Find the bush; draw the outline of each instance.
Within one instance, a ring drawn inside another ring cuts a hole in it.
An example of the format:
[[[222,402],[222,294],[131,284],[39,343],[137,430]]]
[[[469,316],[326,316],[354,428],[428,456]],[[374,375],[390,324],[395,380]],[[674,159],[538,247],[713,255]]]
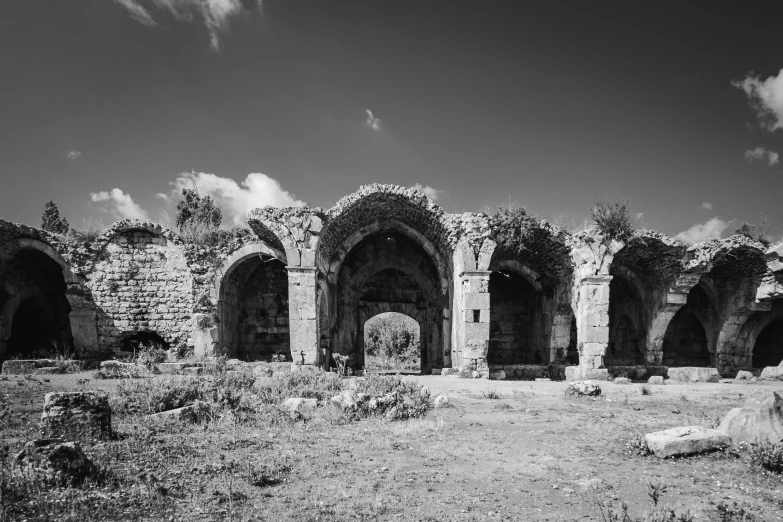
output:
[[[196,189],[182,189],[183,199],[177,203],[176,225],[182,238],[188,242],[200,244],[216,244],[220,239],[218,232],[222,219],[221,212],[210,196],[201,197]]]
[[[633,234],[635,228],[631,210],[627,200],[615,199],[598,199],[595,205],[591,210],[591,219],[595,224],[597,229],[605,238],[623,241],[628,240]]]
[[[359,381],[355,392],[360,395],[365,394],[376,399],[374,409],[369,402],[359,410],[360,416],[382,415],[388,420],[401,420],[425,416],[432,407],[429,390],[414,382],[405,380],[398,376],[387,376],[369,375]]]
[[[742,235],[748,238],[761,243],[765,246],[769,246],[771,242],[769,238],[769,226],[765,216],[762,215],[758,225],[745,222],[737,229],[735,230],[735,234]]]
[[[750,462],[753,465],[774,473],[783,473],[783,443],[773,444],[768,442],[761,444],[751,445],[749,449]]]
[[[186,406],[198,400],[205,400],[209,393],[208,387],[210,383],[184,377],[174,377],[165,379],[160,378],[156,379],[137,381],[130,383],[122,382],[118,385],[113,407],[128,413],[152,414]]]

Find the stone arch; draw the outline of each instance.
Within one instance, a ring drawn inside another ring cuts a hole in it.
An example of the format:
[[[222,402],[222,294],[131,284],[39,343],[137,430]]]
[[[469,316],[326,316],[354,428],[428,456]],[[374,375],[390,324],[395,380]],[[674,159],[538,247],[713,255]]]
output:
[[[349,356],[352,366],[359,368],[363,366],[363,327],[366,320],[384,311],[396,311],[416,318],[421,328],[422,362],[423,370],[443,362],[443,308],[447,301],[441,288],[439,271],[435,260],[416,238],[399,229],[395,230],[380,228],[376,232],[351,241],[349,250],[334,267],[336,274],[329,274],[332,278],[328,288],[333,288],[336,294],[330,302],[336,303],[332,313],[332,350]]]
[[[700,282],[689,291],[686,302],[674,315],[667,328],[663,341],[661,363],[666,366],[714,366],[714,346],[710,341],[708,332],[712,319],[715,315],[715,306],[709,283]]]
[[[251,243],[244,246],[231,254],[217,271],[214,295],[217,301],[218,339],[221,351],[243,360],[258,360],[269,359],[278,352],[291,359],[288,293],[288,275],[285,261],[286,257],[282,252],[263,243]]]
[[[422,334],[427,322],[427,312],[426,308],[420,307],[413,303],[396,303],[388,302],[380,303],[374,302],[364,306],[360,307],[358,321],[359,327],[359,331],[357,335],[357,341],[359,344],[359,352],[362,354],[361,359],[361,367],[366,366],[365,349],[365,326],[369,320],[381,314],[392,312],[403,315],[410,318],[417,323],[419,330],[419,360],[423,361],[427,354],[426,338]]]
[[[771,306],[769,311],[757,311],[751,314],[739,330],[737,344],[743,360],[746,364],[742,365],[756,368],[763,368],[767,366],[778,366],[783,358],[783,300],[778,299],[772,302]]]
[[[34,351],[68,353],[73,352],[74,342],[70,319],[71,307],[67,294],[69,285],[79,284],[60,255],[49,245],[33,238],[19,238],[5,244],[0,259],[0,280],[4,284],[0,288],[0,356],[7,352],[31,358]]]
[[[489,365],[544,364],[549,362],[550,356],[546,329],[543,296],[538,274],[529,267],[515,260],[499,260],[490,264],[489,290],[490,304],[490,327],[487,359]]]
[[[633,271],[623,266],[614,265],[612,269],[613,276],[609,286],[609,341],[604,361],[604,365],[632,365],[644,363],[644,349],[642,340],[647,328],[644,304],[644,287],[642,282]]]

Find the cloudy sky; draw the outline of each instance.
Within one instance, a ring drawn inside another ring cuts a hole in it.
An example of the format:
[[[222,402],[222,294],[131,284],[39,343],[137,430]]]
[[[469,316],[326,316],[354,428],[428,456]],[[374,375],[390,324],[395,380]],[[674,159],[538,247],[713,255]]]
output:
[[[724,235],[765,212],[776,240],[783,236],[783,71],[778,19],[747,7],[719,10],[716,4],[654,2],[642,9],[630,3],[421,0],[218,0],[28,0],[0,4],[0,218],[39,225],[44,202],[52,198],[73,224],[124,216],[164,220],[176,189],[196,182],[201,192],[214,195],[223,208],[226,224],[240,223],[250,208],[267,204],[328,206],[365,183],[380,182],[419,187],[450,212],[483,210],[512,201],[545,218],[564,213],[581,220],[598,195],[625,195],[649,227],[692,241]]]

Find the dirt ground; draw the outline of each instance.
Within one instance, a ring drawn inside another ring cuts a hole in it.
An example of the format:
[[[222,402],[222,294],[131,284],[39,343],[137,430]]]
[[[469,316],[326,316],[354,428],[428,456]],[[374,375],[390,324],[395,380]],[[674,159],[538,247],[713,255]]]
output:
[[[672,461],[632,455],[625,446],[634,435],[684,425],[711,426],[731,409],[741,405],[749,394],[760,388],[783,392],[783,382],[671,384],[647,387],[653,393],[643,396],[641,384],[602,383],[603,396],[597,399],[564,398],[565,382],[490,381],[441,376],[411,377],[429,388],[433,395],[445,394],[453,407],[434,409],[425,419],[391,422],[373,419],[339,426],[319,419],[289,425],[249,426],[230,419],[218,419],[206,426],[152,425],[138,417],[115,415],[115,430],[129,434],[125,439],[84,448],[102,464],[133,473],[152,470],[168,490],[166,513],[169,520],[401,520],[410,521],[491,520],[602,520],[599,503],[626,501],[634,517],[647,510],[647,483],[662,483],[668,488],[662,503],[690,510],[697,520],[719,520],[716,507],[720,503],[736,504],[752,513],[757,521],[783,521],[783,476],[763,474],[729,451]],[[0,379],[0,394],[9,394],[14,415],[23,420],[18,428],[3,435],[14,451],[34,436],[44,392],[86,388],[113,392],[118,380],[93,380],[90,373]],[[281,469],[279,480],[253,485],[242,479],[241,470],[252,461]],[[112,462],[112,445],[121,445],[139,457]]]

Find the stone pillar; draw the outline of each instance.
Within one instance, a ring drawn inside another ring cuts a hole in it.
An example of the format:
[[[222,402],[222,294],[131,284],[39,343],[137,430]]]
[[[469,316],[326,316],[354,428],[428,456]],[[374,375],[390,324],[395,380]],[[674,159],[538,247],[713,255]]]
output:
[[[290,347],[293,363],[297,365],[314,365],[318,363],[318,349],[319,343],[317,322],[316,293],[316,275],[317,269],[313,267],[287,266],[288,274]]]
[[[578,336],[579,364],[575,378],[608,378],[608,371],[604,368],[603,359],[609,343],[609,300],[611,275],[590,275],[581,280],[578,289],[578,295],[576,315]]]
[[[68,316],[70,324],[73,341],[74,349],[78,357],[88,357],[100,355],[101,350],[98,342],[97,313],[92,302],[87,299],[81,286],[74,284],[70,284],[67,290],[66,297],[71,308]]]
[[[459,275],[462,293],[461,300],[461,317],[454,317],[455,326],[462,330],[461,337],[463,344],[461,361],[457,364],[465,368],[475,369],[482,373],[483,377],[489,378],[489,369],[487,358],[490,329],[490,302],[489,285],[490,271],[482,270],[466,270]]]

